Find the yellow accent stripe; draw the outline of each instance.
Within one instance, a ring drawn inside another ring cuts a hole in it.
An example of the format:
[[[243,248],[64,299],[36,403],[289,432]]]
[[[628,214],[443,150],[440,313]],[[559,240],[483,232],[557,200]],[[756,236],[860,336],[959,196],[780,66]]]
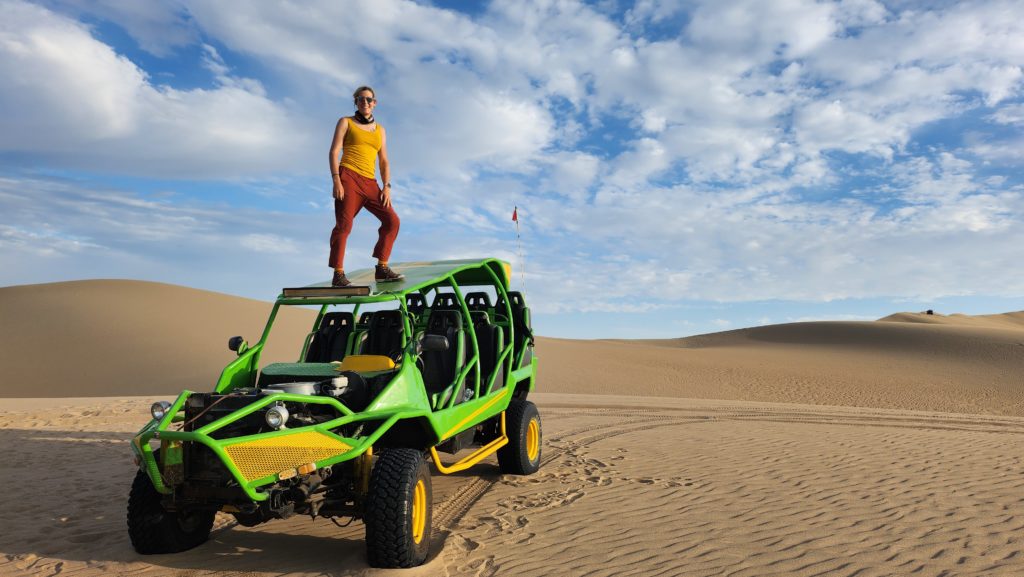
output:
[[[508,392],[510,388],[506,386],[503,392],[483,405],[466,417],[450,430],[445,433],[442,440],[446,439],[456,432],[460,431],[465,424],[471,421],[481,413],[502,399]]]

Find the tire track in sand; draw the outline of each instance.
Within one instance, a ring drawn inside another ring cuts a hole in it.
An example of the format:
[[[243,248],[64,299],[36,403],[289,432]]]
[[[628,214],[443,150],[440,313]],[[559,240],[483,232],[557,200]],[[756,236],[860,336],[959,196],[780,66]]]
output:
[[[551,428],[544,446],[547,469],[529,477],[505,476],[490,483],[456,521],[463,556],[446,558],[454,575],[545,574],[545,560],[558,559],[565,574],[619,575],[624,574],[840,575],[931,574],[1024,575],[1024,547],[1016,537],[1024,524],[1016,515],[1024,485],[1024,449],[1018,449],[1024,419],[989,416],[897,412],[865,409],[754,407],[721,406],[686,409],[544,409],[546,423],[561,423],[565,429]],[[686,434],[647,433],[653,429],[700,425]],[[614,437],[623,437],[621,443],[601,444]]]

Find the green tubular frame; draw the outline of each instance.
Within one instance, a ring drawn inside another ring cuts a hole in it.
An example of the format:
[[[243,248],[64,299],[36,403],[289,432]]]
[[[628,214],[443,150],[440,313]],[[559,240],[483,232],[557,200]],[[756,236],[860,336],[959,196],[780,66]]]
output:
[[[354,319],[358,320],[360,305],[396,301],[403,313],[404,335],[402,362],[389,383],[364,411],[356,413],[335,398],[279,393],[256,397],[250,404],[192,432],[169,429],[174,424],[183,420],[181,413],[185,403],[194,392],[186,390],[178,396],[162,420],[151,420],[133,439],[131,446],[157,491],[167,495],[174,490],[165,484],[150,441],[155,440],[200,443],[217,455],[246,495],[254,501],[264,501],[269,495],[260,488],[280,481],[278,472],[253,481],[246,479],[227,453],[227,447],[235,444],[301,433],[316,432],[338,440],[350,446],[348,450],[315,463],[317,468],[327,467],[362,455],[400,420],[416,419],[427,425],[433,439],[425,439],[424,446],[431,447],[506,410],[514,395],[512,388],[525,379],[531,391],[534,387],[537,358],[525,367],[510,366],[510,370],[493,372],[485,383],[481,381],[479,345],[468,308],[456,278],[459,273],[474,268],[471,285],[485,285],[488,278],[499,297],[503,297],[510,338],[499,353],[496,366],[522,362],[522,354],[512,360],[516,329],[506,288],[507,280],[498,277],[493,268],[508,264],[491,258],[481,261],[450,261],[452,265],[447,271],[397,291],[354,297],[327,297],[277,298],[259,341],[226,366],[213,392],[225,395],[234,389],[254,386],[261,356],[280,306],[321,304],[311,332],[305,338],[299,360],[305,358],[313,335],[331,304],[355,304]],[[406,293],[417,292],[423,295],[447,284],[455,292],[464,319],[470,319],[466,331],[472,344],[472,354],[450,386],[455,388],[445,406],[434,409],[416,365],[414,327],[405,300]],[[335,409],[341,416],[321,424],[227,439],[213,439],[211,434],[278,401],[326,405]],[[356,438],[343,437],[333,431],[343,426],[359,421],[381,421],[370,434]],[[456,403],[458,389],[463,386],[471,372],[475,373],[474,396],[468,401]],[[498,373],[504,373],[504,382],[499,387],[496,381]],[[447,265],[442,262],[427,265]]]
[[[260,439],[265,439],[314,431],[342,441],[351,447],[348,451],[317,462],[317,468],[329,466],[361,455],[397,422],[402,419],[424,417],[426,412],[420,408],[410,407],[406,410],[379,410],[356,413],[334,398],[282,393],[262,396],[249,405],[191,432],[168,430],[171,424],[182,419],[176,417],[186,401],[194,392],[185,390],[176,400],[164,418],[158,422],[154,420],[133,439],[132,449],[141,460],[155,487],[161,493],[170,493],[171,489],[164,484],[149,441],[155,439],[162,441],[185,441],[203,444],[215,453],[248,496],[255,501],[265,500],[267,495],[256,490],[261,486],[277,482],[279,476],[275,474],[249,481],[245,478],[225,451],[228,446]],[[341,412],[343,416],[317,425],[220,440],[212,438],[210,434],[263,408],[279,401],[290,401],[300,403],[329,405]],[[357,438],[342,437],[331,430],[352,422],[379,420],[384,421],[368,436]]]

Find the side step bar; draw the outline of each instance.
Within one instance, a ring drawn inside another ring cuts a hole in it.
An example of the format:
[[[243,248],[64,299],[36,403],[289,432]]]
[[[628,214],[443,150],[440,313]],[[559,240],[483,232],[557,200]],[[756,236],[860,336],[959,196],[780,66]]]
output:
[[[450,474],[464,470],[476,464],[485,458],[494,453],[509,442],[506,430],[505,412],[500,413],[500,436],[471,454],[457,462],[449,466],[445,466],[441,461],[435,447],[431,447],[430,451],[436,468],[443,474]]]

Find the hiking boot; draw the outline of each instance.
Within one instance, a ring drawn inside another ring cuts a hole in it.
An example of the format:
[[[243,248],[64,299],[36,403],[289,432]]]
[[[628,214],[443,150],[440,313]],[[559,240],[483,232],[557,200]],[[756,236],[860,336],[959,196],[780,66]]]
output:
[[[391,267],[378,265],[375,268],[375,281],[379,283],[386,282],[395,282],[404,280],[405,276],[394,271],[390,268]]]
[[[352,284],[347,278],[343,272],[339,272],[335,271],[332,280],[331,287],[346,287]]]

